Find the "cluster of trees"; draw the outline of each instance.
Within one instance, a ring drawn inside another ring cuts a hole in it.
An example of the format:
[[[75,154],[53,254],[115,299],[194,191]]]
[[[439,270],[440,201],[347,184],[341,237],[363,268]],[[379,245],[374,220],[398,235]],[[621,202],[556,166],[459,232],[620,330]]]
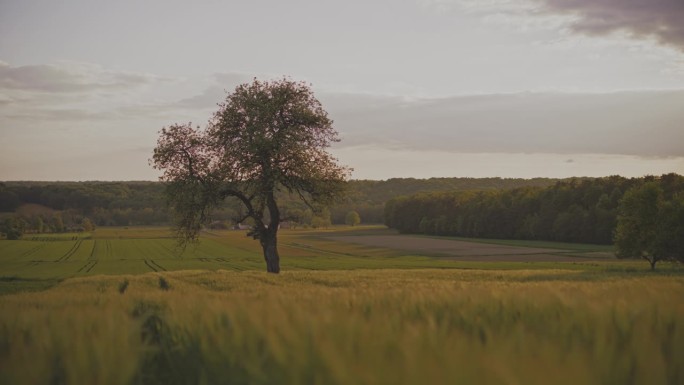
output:
[[[633,188],[650,182],[658,186],[663,192],[663,197],[674,197],[684,191],[684,177],[674,174],[668,174],[660,177],[633,178],[629,179],[617,176],[602,178],[584,178],[559,181],[548,187],[526,187],[507,190],[425,193],[391,199],[385,206],[385,225],[405,233],[414,233],[471,237],[562,241],[601,244],[612,244],[618,218],[619,205],[626,192]]]
[[[445,192],[479,190],[483,191],[515,188],[520,187],[545,187],[554,184],[559,179],[539,178],[530,179],[508,178],[432,178],[426,179],[404,178],[394,178],[382,181],[364,180],[352,180],[348,182],[348,195],[345,201],[336,204],[330,207],[332,222],[336,224],[346,223],[346,215],[351,211],[356,211],[365,223],[384,224],[384,217],[385,203],[392,198],[416,194],[422,192]]]
[[[95,225],[88,218],[79,216],[71,217],[66,222],[63,218],[61,212],[56,212],[49,216],[41,215],[34,215],[29,217],[21,216],[6,216],[2,222],[0,229],[0,234],[4,234],[7,239],[19,239],[26,233],[38,234],[43,233],[55,233],[85,231],[91,231],[95,229]]]
[[[148,182],[0,182],[0,217],[2,221],[0,232],[10,239],[15,239],[26,233],[54,233],[80,231],[89,231],[99,226],[155,225],[169,223],[169,214],[162,195],[164,189],[161,184]]]
[[[26,230],[32,232],[58,232],[76,229],[82,226],[84,218],[94,225],[101,226],[150,225],[169,223],[169,213],[163,198],[164,187],[160,183],[148,182],[0,182],[0,212],[9,213],[18,221],[24,221]],[[61,218],[62,225],[59,225],[60,220],[55,218]]]
[[[656,181],[648,181],[627,191],[621,201],[618,209],[617,226],[615,234],[616,253],[619,258],[642,258],[648,261],[653,269],[658,261],[665,260],[678,260],[684,262],[684,183],[681,178],[670,177],[664,183]]]
[[[38,204],[56,210],[77,209],[84,212],[90,212],[97,208],[108,209],[129,209],[162,208],[166,206],[163,197],[164,186],[159,183],[151,182],[98,182],[8,182],[0,183],[0,212],[10,212],[27,203]]]
[[[25,230],[31,232],[59,232],[61,228],[70,229],[79,227],[83,218],[88,218],[95,226],[169,225],[172,217],[164,196],[164,183],[140,181],[136,182],[8,182],[0,183],[0,213],[10,213],[18,220],[23,221]],[[347,182],[347,195],[343,201],[329,205],[325,210],[315,213],[294,196],[285,193],[278,196],[287,218],[294,226],[324,227],[333,224],[346,224],[348,212],[355,211],[365,223],[378,224],[384,222],[384,209],[386,201],[396,196],[427,192],[463,190],[492,190],[526,186],[548,186],[556,183],[557,179],[455,178],[433,178],[429,179],[395,178],[384,181],[352,180]],[[233,225],[245,214],[239,201],[228,199],[215,209],[209,222],[226,227]],[[58,226],[53,218],[56,213],[63,217],[64,226]]]

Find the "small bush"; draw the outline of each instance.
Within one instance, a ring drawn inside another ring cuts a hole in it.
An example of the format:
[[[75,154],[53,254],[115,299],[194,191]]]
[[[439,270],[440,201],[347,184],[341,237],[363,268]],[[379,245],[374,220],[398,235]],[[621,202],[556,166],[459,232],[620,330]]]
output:
[[[118,289],[120,294],[122,294],[126,291],[129,284],[129,283],[128,279],[125,279],[124,281],[120,283]]]
[[[159,280],[159,285],[160,289],[167,291],[170,289],[170,286],[168,282],[164,277],[160,277]]]

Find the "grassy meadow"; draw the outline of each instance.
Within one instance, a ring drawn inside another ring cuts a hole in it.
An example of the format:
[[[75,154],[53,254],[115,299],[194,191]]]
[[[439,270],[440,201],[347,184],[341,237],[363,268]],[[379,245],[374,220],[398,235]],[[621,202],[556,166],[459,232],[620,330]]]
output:
[[[581,263],[487,263],[467,262],[331,240],[327,235],[344,235],[346,231],[283,231],[280,237],[283,272],[278,276],[265,273],[257,243],[240,232],[211,233],[180,255],[166,229],[102,228],[90,234],[27,237],[24,241],[0,241],[0,264],[3,293],[0,297],[0,383],[7,384],[648,384],[684,384],[684,272],[680,266],[664,264],[653,274],[645,262],[588,261]],[[349,234],[386,234],[383,229],[361,228]],[[591,247],[580,244],[577,251],[592,252]]]

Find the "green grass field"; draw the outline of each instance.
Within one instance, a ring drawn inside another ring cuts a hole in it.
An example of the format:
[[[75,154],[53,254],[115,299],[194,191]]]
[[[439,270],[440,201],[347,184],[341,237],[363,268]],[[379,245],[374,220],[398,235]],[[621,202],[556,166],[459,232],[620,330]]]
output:
[[[139,274],[147,272],[201,269],[214,270],[264,270],[263,258],[258,242],[246,236],[244,231],[204,232],[198,245],[190,245],[183,249],[179,247],[168,228],[100,228],[92,233],[47,235],[30,235],[19,241],[0,241],[0,292],[18,290],[28,287],[50,286],[56,282],[67,278],[101,274]],[[302,269],[323,270],[338,269],[451,267],[451,263],[438,261],[425,256],[413,256],[397,251],[363,246],[326,240],[323,236],[335,231],[282,231],[279,240],[283,269],[296,270]]]
[[[678,265],[662,264],[654,274],[642,261],[532,262],[461,262],[434,256],[344,242],[344,235],[391,235],[380,227],[318,231],[283,231],[279,237],[283,274],[267,275],[257,242],[234,230],[204,234],[201,243],[180,254],[168,230],[159,228],[98,228],[94,233],[36,236],[20,241],[0,241],[0,384],[471,384],[682,384],[684,378],[684,270]],[[563,251],[592,252],[587,245],[558,245]]]
[[[221,231],[204,233],[199,244],[180,249],[168,228],[104,228],[89,233],[29,235],[18,241],[0,241],[0,293],[49,287],[66,278],[103,274],[139,274],[149,272],[202,269],[211,270],[261,270],[265,268],[259,244],[240,231]],[[597,267],[596,263],[582,263],[559,265],[553,262],[520,263],[497,263],[458,262],[432,256],[427,250],[421,255],[407,251],[368,246],[332,240],[328,236],[361,235],[372,236],[390,234],[385,228],[368,226],[352,229],[344,228],[316,231],[280,231],[279,244],[283,270],[335,270],[391,268],[489,268],[504,269],[561,267],[571,269],[591,269]],[[588,245],[574,245],[560,244],[563,248],[573,247],[579,252],[587,251]],[[620,265],[626,268],[638,268],[643,265],[626,262]],[[490,241],[500,244],[504,241]]]

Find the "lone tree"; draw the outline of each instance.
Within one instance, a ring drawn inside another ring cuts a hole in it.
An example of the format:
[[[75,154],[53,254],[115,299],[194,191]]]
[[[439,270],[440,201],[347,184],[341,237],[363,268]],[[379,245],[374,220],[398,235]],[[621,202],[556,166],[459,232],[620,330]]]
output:
[[[347,213],[345,219],[345,223],[353,227],[361,223],[361,219],[358,213],[358,212],[352,210]]]
[[[261,243],[268,273],[280,273],[277,234],[282,218],[277,196],[288,193],[297,196],[308,206],[314,209],[334,201],[342,195],[351,169],[341,165],[325,150],[339,138],[327,114],[307,84],[284,79],[273,81],[254,81],[238,86],[221,104],[204,131],[189,124],[175,124],[161,130],[152,160],[153,166],[164,172],[160,179],[167,183],[167,197],[175,213],[177,236],[183,243],[196,241],[202,225],[209,217],[213,209],[231,197],[238,200],[245,208],[244,220],[251,217],[255,223],[249,234]]]
[[[618,209],[617,225],[615,235],[616,254],[618,258],[642,258],[648,261],[653,271],[657,262],[663,260],[675,260],[684,261],[684,195],[673,195],[670,199],[666,199],[662,187],[656,182],[648,182],[642,185],[637,186],[627,191],[620,202]]]

